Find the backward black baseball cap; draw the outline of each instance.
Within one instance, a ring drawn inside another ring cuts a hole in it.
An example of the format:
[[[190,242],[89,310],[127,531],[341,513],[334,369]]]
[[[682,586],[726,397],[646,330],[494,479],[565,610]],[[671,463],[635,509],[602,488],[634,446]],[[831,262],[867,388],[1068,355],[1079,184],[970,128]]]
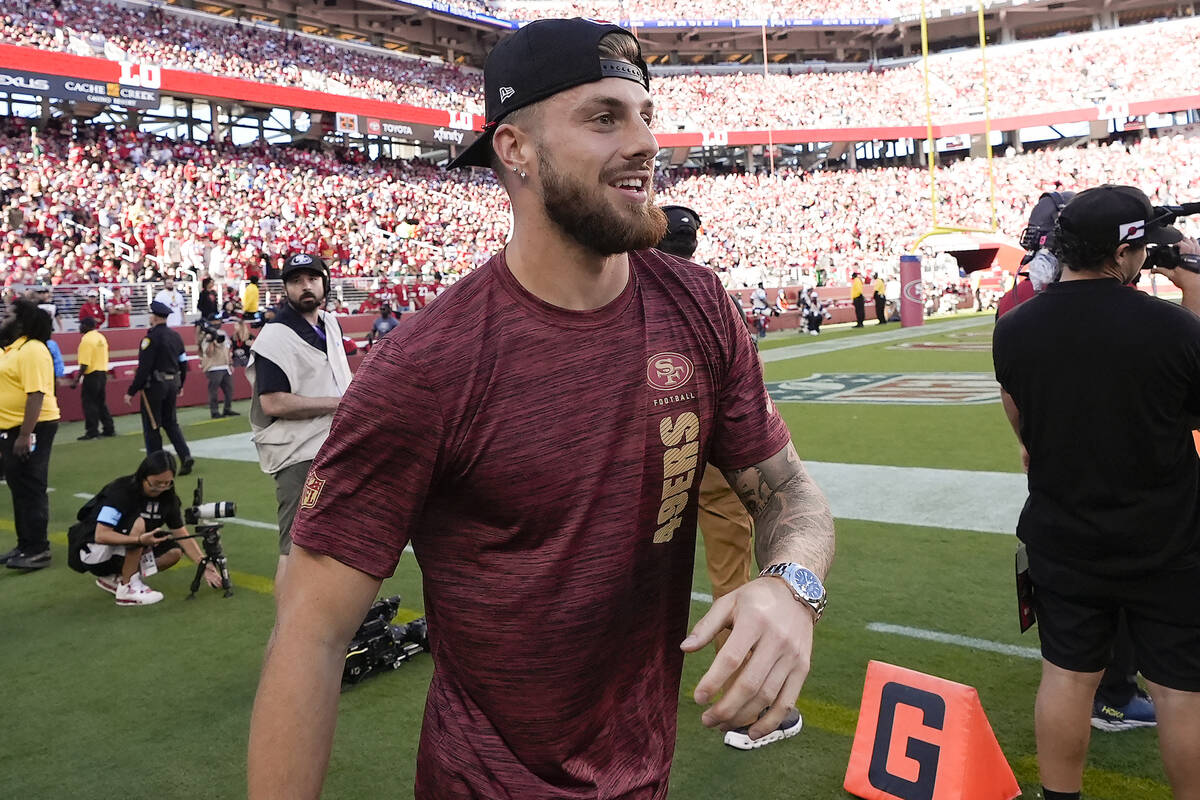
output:
[[[649,74],[644,59],[639,55],[633,65],[624,61],[601,58],[597,48],[601,39],[612,33],[632,34],[620,26],[600,23],[577,17],[569,19],[544,19],[531,22],[497,44],[488,55],[484,68],[486,124],[481,135],[448,165],[448,169],[473,166],[491,167],[492,135],[503,118],[514,111],[576,86],[612,77],[624,78],[640,83],[649,91]]]
[[[1180,231],[1166,223],[1173,219],[1172,215],[1158,213],[1144,192],[1132,186],[1106,184],[1079,192],[1061,211],[1058,222],[1062,229],[1113,253],[1123,242],[1136,245],[1155,244],[1170,244],[1180,241],[1183,237]]]
[[[667,205],[661,207],[668,221],[667,236],[695,236],[699,229],[701,222],[697,213],[691,209],[681,205]]]

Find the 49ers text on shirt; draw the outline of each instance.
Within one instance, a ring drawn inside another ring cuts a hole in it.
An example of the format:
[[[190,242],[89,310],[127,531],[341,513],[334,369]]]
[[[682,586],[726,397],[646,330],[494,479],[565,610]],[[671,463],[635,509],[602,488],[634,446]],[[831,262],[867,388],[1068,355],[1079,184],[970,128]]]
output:
[[[682,516],[688,502],[689,492],[694,484],[698,462],[698,437],[700,425],[698,416],[692,412],[686,412],[673,419],[669,416],[660,420],[659,429],[661,443],[667,448],[663,454],[663,477],[661,503],[657,518],[658,527],[652,540],[657,544],[669,542],[682,522]]]

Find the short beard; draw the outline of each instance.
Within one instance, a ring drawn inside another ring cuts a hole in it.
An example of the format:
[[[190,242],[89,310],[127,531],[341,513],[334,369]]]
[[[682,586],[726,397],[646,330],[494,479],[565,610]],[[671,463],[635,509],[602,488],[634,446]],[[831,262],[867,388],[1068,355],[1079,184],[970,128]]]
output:
[[[302,313],[307,313],[320,308],[323,304],[324,298],[318,299],[314,297],[304,298],[297,300],[293,300],[289,295],[288,302],[293,308]]]
[[[655,246],[665,235],[668,223],[664,213],[653,202],[653,186],[647,186],[648,201],[643,207],[635,209],[632,221],[623,217],[599,194],[599,190],[586,187],[554,168],[543,153],[538,152],[539,172],[547,217],[566,234],[582,246],[605,257]]]

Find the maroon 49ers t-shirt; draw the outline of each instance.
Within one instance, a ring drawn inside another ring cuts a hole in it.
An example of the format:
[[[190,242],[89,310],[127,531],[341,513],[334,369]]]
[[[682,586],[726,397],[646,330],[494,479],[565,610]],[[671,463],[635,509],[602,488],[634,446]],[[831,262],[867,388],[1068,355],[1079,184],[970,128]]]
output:
[[[753,341],[713,272],[654,250],[630,253],[630,279],[622,294],[602,309],[572,312],[544,303],[520,286],[500,253],[378,343],[360,368],[339,408],[328,439],[314,463],[293,531],[294,543],[382,579],[391,575],[406,544],[411,542],[422,572],[434,665],[418,758],[416,793],[418,798],[664,798],[675,741],[679,685],[690,602],[698,488],[706,460],[729,470],[764,461],[785,447],[790,435],[767,395]]]

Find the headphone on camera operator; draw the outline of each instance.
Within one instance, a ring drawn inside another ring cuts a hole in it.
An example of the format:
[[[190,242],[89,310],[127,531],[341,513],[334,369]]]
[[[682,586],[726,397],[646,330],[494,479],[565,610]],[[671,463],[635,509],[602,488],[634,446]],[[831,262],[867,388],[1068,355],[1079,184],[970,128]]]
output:
[[[1024,268],[1017,276],[1025,276],[1028,280],[1019,282],[1002,297],[997,305],[997,318],[1059,280],[1062,274],[1059,243],[1063,233],[1059,223],[1061,212],[1077,194],[1066,190],[1042,193],[1031,212],[1028,223],[1021,235],[1020,242],[1026,253],[1020,264]],[[1146,257],[1141,269],[1128,283],[1136,285],[1143,269],[1165,275],[1178,285],[1171,270],[1181,268],[1193,273],[1200,273],[1200,256],[1193,252],[1196,244],[1171,225],[1180,217],[1200,213],[1200,203],[1186,203],[1181,205],[1153,207],[1154,217],[1145,223],[1144,230],[1152,233],[1144,239]]]

